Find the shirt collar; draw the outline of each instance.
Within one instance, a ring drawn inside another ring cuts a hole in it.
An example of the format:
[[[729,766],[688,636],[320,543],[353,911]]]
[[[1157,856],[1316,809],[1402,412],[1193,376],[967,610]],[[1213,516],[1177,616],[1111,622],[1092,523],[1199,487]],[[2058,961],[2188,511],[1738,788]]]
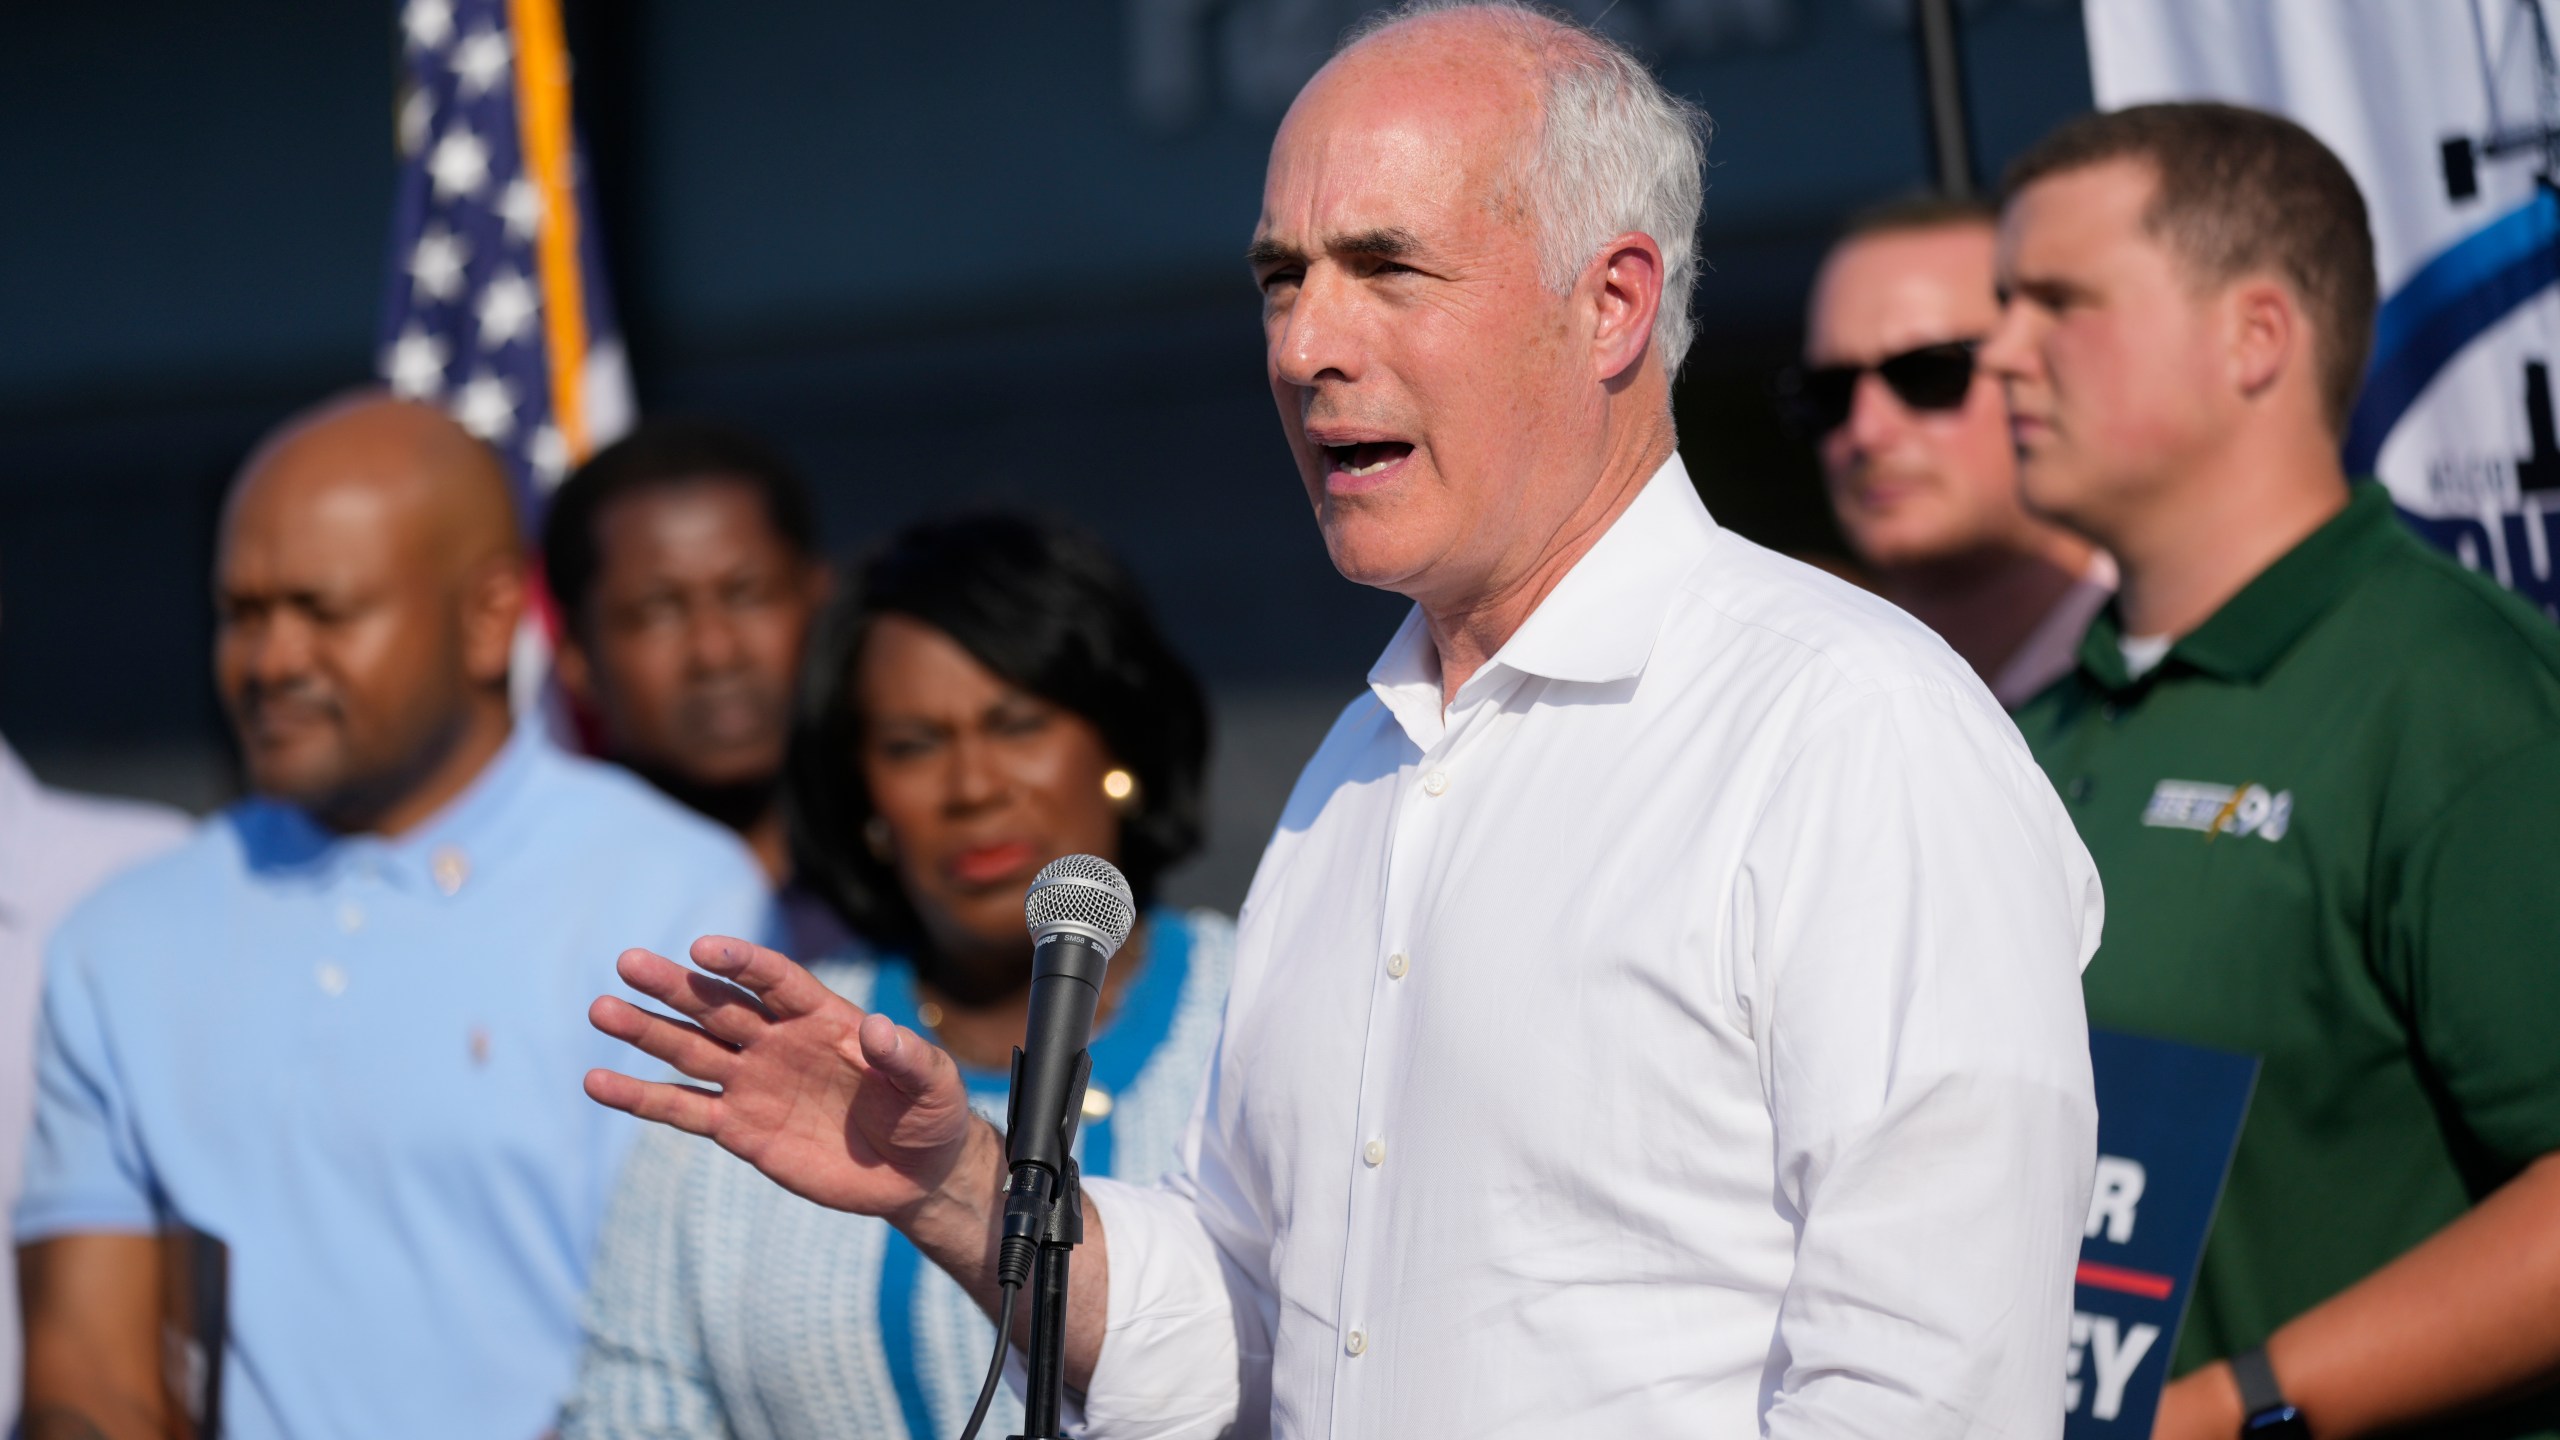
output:
[[[255,869],[309,868],[333,875],[352,869],[373,873],[402,886],[452,897],[466,888],[475,870],[501,858],[505,845],[519,833],[510,815],[551,748],[538,722],[520,723],[502,749],[457,797],[408,833],[394,838],[369,833],[334,835],[301,809],[271,800],[253,800],[240,807],[237,823]]]
[[[1570,682],[1603,683],[1634,678],[1643,672],[1675,594],[1718,531],[1676,451],[1652,476],[1629,505],[1456,697],[1462,704],[1509,677],[1525,675]],[[1439,660],[1418,605],[1408,615],[1367,676],[1373,692],[1417,744],[1430,749],[1445,728]]]
[[[2377,482],[2355,484],[2346,507],[2262,571],[2196,629],[2179,638],[2146,680],[2180,665],[2217,678],[2246,683],[2263,677],[2300,637],[2340,599],[2393,537],[2396,519],[2388,490]],[[2135,688],[2120,647],[2123,630],[2116,603],[2110,600],[2085,633],[2078,658],[2082,668],[2100,688],[2113,694]]]

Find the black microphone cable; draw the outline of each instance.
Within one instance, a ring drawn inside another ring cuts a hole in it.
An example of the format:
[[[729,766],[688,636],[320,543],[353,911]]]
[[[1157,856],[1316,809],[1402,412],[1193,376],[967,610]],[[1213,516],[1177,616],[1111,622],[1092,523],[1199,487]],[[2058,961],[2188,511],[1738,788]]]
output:
[[[1017,1297],[1031,1270],[1036,1246],[1028,1237],[1008,1236],[1002,1240],[998,1268],[1000,1296],[993,1353],[975,1405],[960,1440],[976,1440],[1002,1377],[1004,1362],[1010,1347],[1010,1334]]]
[[[1010,1332],[1021,1280],[1000,1280],[1001,1298],[996,1322],[997,1334],[992,1356],[976,1403],[961,1436],[961,1440],[976,1440],[1002,1378],[1005,1358],[1009,1350]]]

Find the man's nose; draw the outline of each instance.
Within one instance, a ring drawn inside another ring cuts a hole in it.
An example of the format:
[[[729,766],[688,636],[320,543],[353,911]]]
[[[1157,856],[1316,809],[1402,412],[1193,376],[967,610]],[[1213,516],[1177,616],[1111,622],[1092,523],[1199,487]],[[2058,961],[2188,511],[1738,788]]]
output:
[[[1845,440],[1860,453],[1873,454],[1889,447],[1910,425],[1910,411],[1877,372],[1869,371],[1859,376],[1852,391],[1850,411],[1841,428]]]
[[[734,619],[718,604],[699,606],[689,619],[686,632],[687,655],[695,671],[708,673],[723,672],[735,667],[745,651]]]
[[[309,674],[314,666],[313,629],[308,623],[288,614],[267,616],[241,625],[232,638],[240,650],[243,678],[263,688],[274,688],[291,683]]]
[[[2013,299],[2002,306],[1999,321],[1977,350],[1976,364],[2002,380],[2026,378],[2037,364],[2032,331],[2035,323],[2029,307]]]
[[[1310,271],[1282,315],[1277,317],[1271,342],[1274,373],[1291,385],[1311,388],[1323,379],[1357,380],[1361,367],[1356,335],[1357,298],[1349,279],[1326,267]]]

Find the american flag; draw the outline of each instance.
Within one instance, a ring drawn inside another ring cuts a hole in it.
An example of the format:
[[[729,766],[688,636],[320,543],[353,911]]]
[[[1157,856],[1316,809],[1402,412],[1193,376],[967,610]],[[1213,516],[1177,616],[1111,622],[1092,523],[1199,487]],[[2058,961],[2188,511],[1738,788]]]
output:
[[[632,411],[628,376],[582,201],[585,191],[570,112],[567,61],[556,0],[405,0],[400,12],[404,67],[397,128],[402,163],[381,330],[380,373],[398,395],[437,402],[507,459],[529,527],[538,523],[546,498],[570,467],[629,427]]]

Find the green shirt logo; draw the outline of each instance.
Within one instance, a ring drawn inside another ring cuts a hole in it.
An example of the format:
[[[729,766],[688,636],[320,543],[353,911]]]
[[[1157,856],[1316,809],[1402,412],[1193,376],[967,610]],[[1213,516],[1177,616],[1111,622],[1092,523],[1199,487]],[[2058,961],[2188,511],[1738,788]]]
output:
[[[2142,823],[2148,827],[2187,829],[2203,833],[2209,841],[2221,834],[2253,835],[2270,842],[2281,840],[2289,827],[2294,798],[2290,790],[2271,793],[2262,785],[2251,783],[2236,786],[2166,778],[2158,783],[2143,813]]]

